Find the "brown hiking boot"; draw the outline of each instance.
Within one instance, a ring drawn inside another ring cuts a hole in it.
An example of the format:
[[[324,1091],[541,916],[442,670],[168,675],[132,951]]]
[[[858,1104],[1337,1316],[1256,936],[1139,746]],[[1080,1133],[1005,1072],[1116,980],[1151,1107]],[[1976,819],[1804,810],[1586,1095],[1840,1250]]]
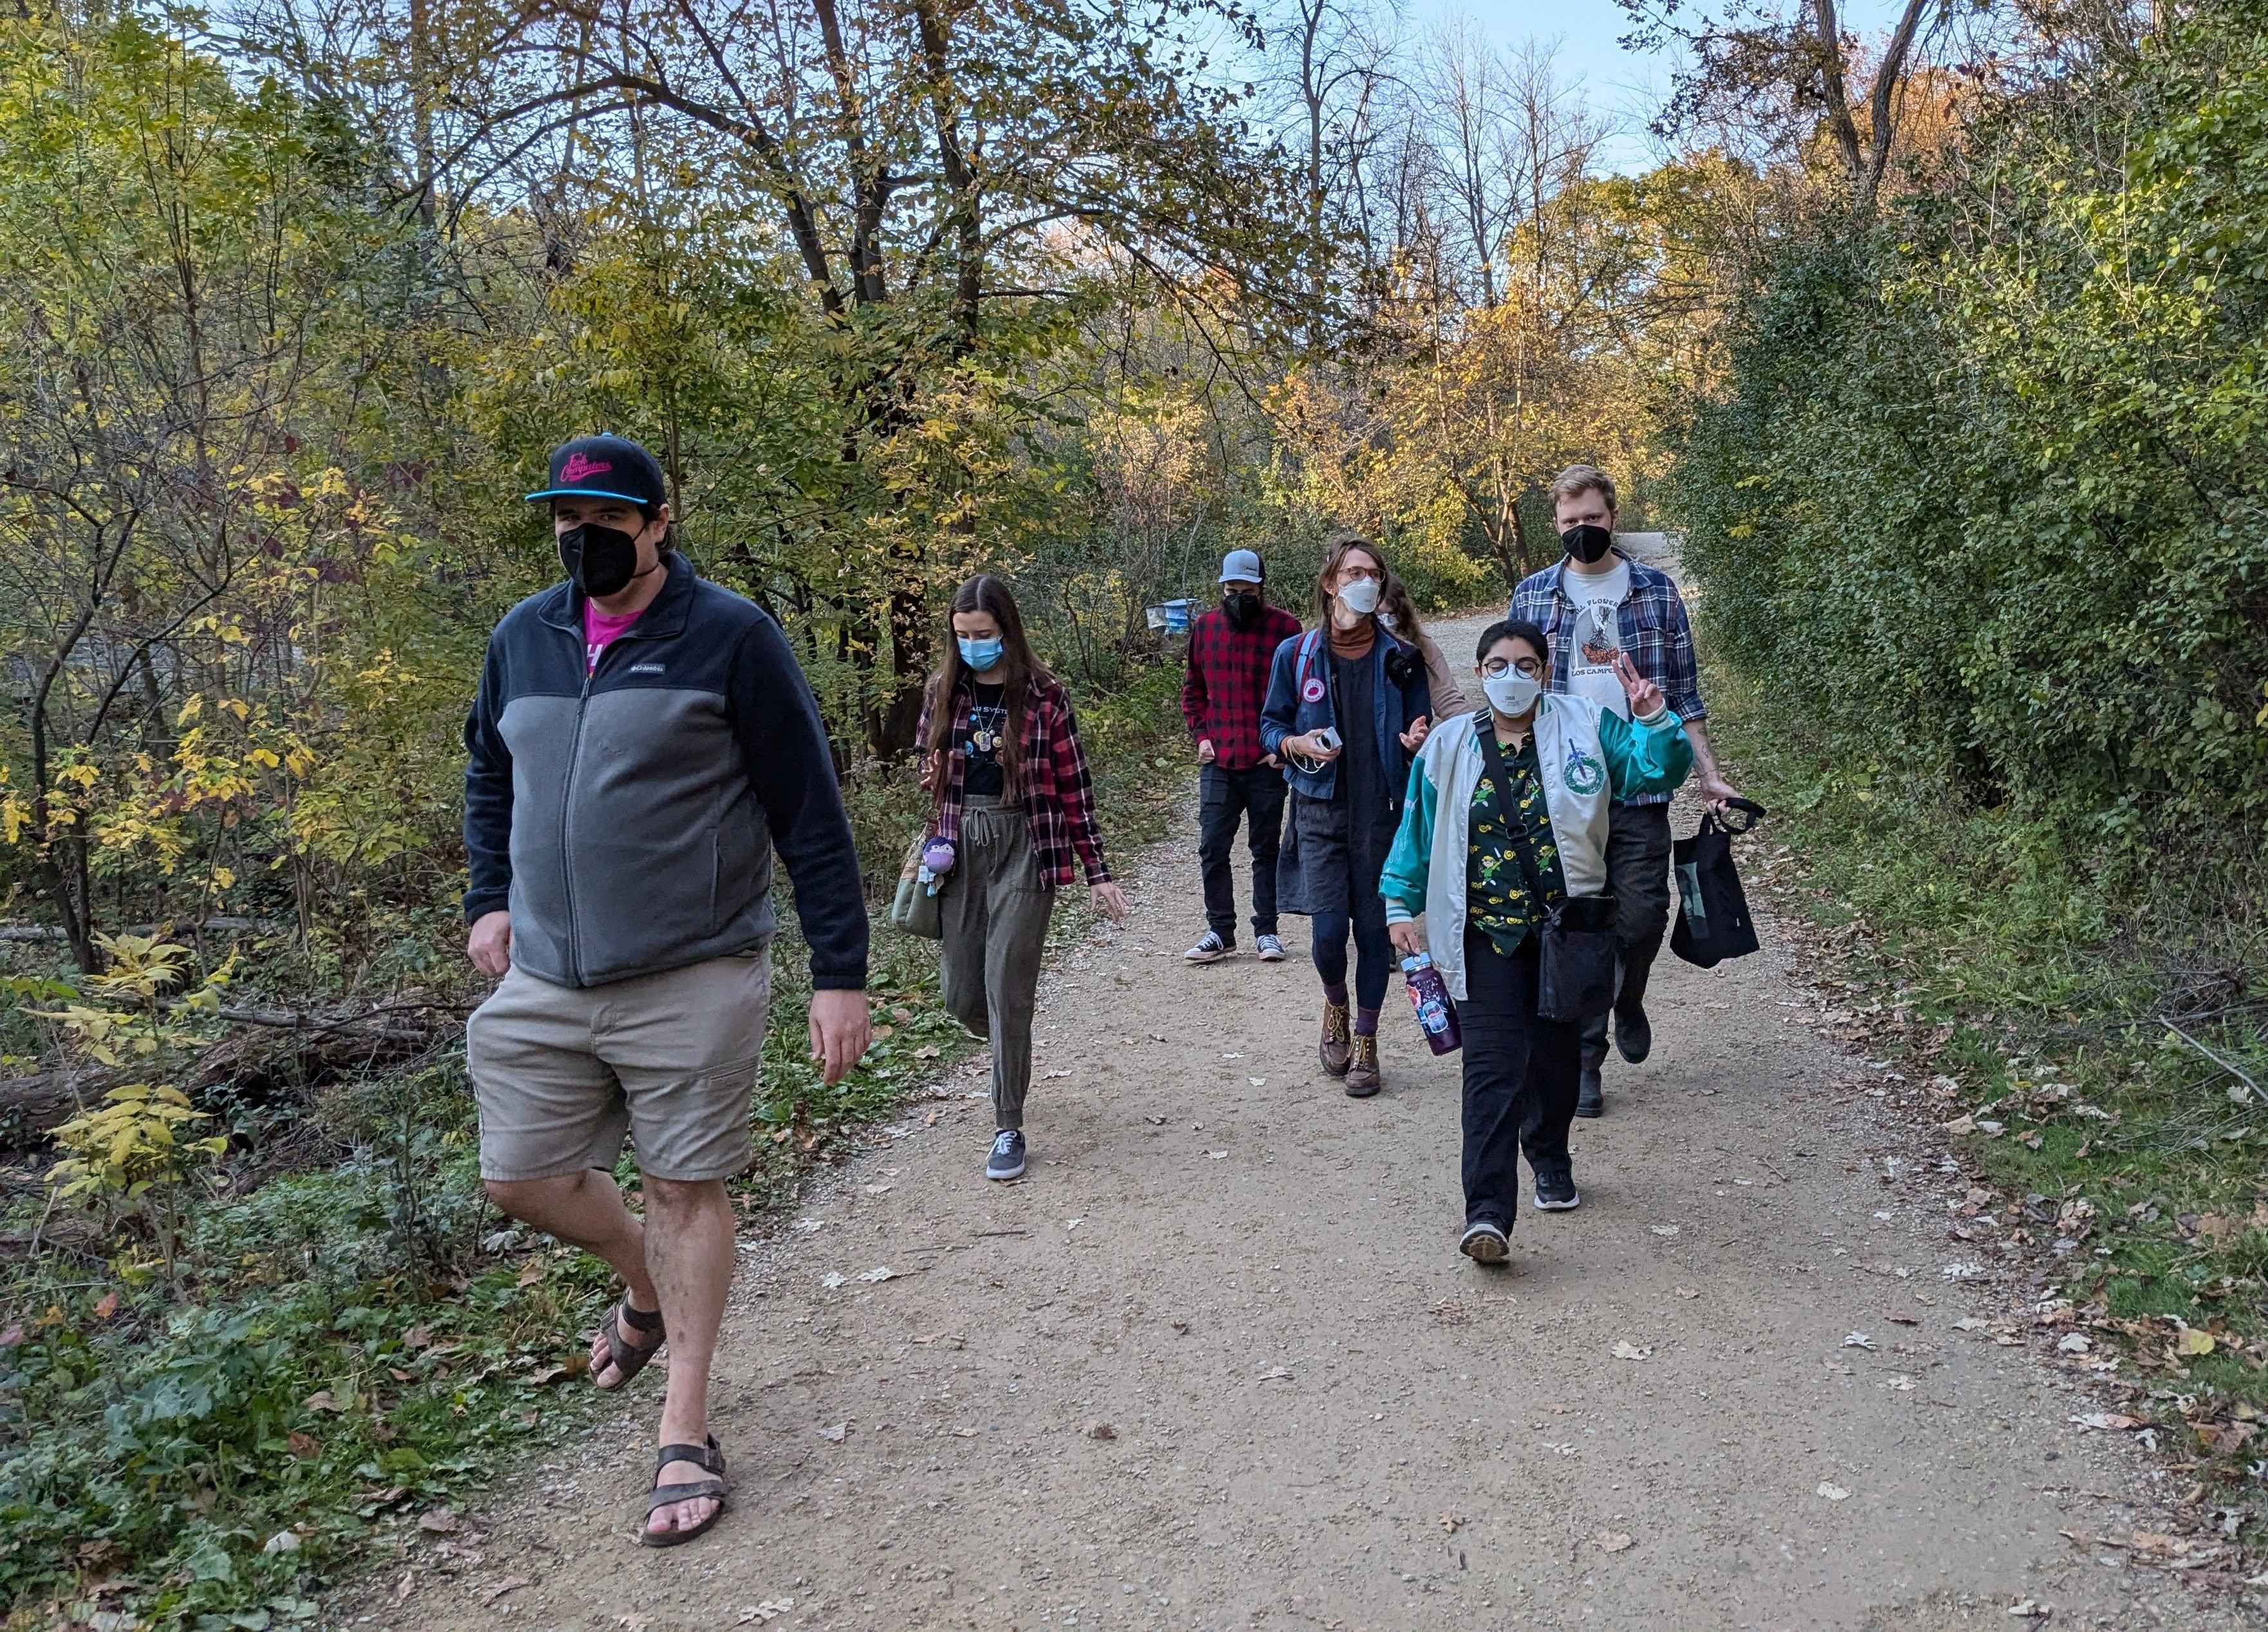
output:
[[[1330,1077],[1344,1077],[1349,1072],[1352,1057],[1351,1044],[1351,1010],[1346,1006],[1326,1001],[1318,1055],[1322,1068]]]
[[[1382,1084],[1377,1040],[1374,1034],[1356,1034],[1352,1036],[1351,1067],[1345,1076],[1345,1091],[1350,1097],[1369,1097],[1379,1092]]]

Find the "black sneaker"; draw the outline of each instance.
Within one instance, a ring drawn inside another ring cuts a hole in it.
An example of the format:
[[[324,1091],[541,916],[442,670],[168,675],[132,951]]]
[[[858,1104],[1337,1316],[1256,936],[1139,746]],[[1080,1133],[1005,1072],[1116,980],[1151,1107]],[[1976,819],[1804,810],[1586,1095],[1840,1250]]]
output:
[[[1459,1243],[1459,1251],[1477,1263],[1494,1265],[1503,1263],[1508,1256],[1509,1246],[1507,1235],[1498,1225],[1488,1220],[1476,1220],[1468,1224]]]
[[[1580,1068],[1579,1081],[1579,1098],[1574,1114],[1579,1117],[1595,1119],[1602,1116],[1604,1109],[1601,1067],[1587,1063]]]
[[[987,1179],[997,1181],[1013,1180],[1022,1176],[1026,1169],[1026,1141],[1020,1130],[1000,1130],[993,1142],[985,1171]]]
[[[1572,1210],[1580,1206],[1580,1198],[1572,1178],[1572,1163],[1557,1163],[1541,1169],[1535,1173],[1535,1203],[1539,1210],[1552,1211]]]
[[[1650,1025],[1642,1007],[1634,1005],[1627,1011],[1618,1008],[1614,1014],[1615,1043],[1620,1055],[1629,1063],[1638,1064],[1649,1056],[1652,1040]]]

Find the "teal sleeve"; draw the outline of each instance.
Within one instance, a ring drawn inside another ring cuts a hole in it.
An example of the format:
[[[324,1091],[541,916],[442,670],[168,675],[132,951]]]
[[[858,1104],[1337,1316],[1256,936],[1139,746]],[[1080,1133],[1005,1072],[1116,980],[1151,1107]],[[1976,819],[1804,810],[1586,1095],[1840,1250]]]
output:
[[[1379,893],[1387,903],[1388,922],[1402,922],[1423,915],[1426,900],[1437,802],[1436,790],[1426,775],[1425,757],[1421,756],[1411,764],[1402,820],[1382,871]]]
[[[1613,796],[1620,799],[1640,794],[1674,792],[1687,776],[1692,763],[1691,747],[1680,717],[1666,709],[1651,724],[1628,722],[1611,711],[1602,711],[1599,723],[1602,751],[1608,766]]]

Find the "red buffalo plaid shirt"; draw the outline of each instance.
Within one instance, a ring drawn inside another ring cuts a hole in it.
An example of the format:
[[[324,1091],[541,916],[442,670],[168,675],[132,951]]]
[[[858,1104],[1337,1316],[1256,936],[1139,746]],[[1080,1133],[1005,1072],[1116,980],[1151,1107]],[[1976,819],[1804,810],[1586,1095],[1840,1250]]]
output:
[[[1090,886],[1109,881],[1094,802],[1092,783],[1068,695],[1058,682],[1034,682],[1024,711],[1020,770],[1023,788],[1010,790],[1027,813],[1042,881],[1054,888],[1075,883],[1074,856],[1083,864]],[[953,728],[948,736],[932,828],[937,836],[958,844],[963,808],[966,761],[956,747],[968,732],[974,691],[965,674],[953,698]],[[934,683],[927,692],[916,739],[926,754],[936,695]]]
[[[1280,643],[1302,633],[1300,622],[1288,612],[1269,606],[1251,629],[1239,632],[1218,606],[1197,616],[1192,623],[1182,708],[1194,739],[1212,741],[1219,766],[1238,771],[1259,764],[1265,756],[1258,737],[1258,721],[1266,694],[1273,657]]]

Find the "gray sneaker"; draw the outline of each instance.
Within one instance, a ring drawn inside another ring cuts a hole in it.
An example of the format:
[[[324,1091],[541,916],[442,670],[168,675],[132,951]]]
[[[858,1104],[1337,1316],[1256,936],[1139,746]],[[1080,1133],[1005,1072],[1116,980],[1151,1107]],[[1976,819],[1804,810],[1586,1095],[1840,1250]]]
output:
[[[1258,959],[1263,962],[1273,963],[1284,961],[1287,955],[1279,937],[1274,934],[1263,934],[1256,937],[1256,948]]]
[[[1009,1181],[1021,1177],[1026,1170],[1026,1141],[1020,1131],[1010,1129],[998,1131],[992,1144],[985,1171],[986,1179],[996,1181]]]
[[[1500,1264],[1506,1261],[1509,1253],[1508,1239],[1503,1230],[1493,1222],[1480,1220],[1469,1224],[1461,1239],[1458,1249],[1478,1264]]]
[[[1535,1172],[1535,1204],[1540,1210],[1551,1211],[1572,1210],[1580,1206],[1580,1198],[1573,1179],[1571,1162],[1559,1162],[1544,1166]]]
[[[1208,930],[1202,938],[1184,953],[1185,960],[1194,964],[1208,964],[1227,956],[1231,948],[1218,932]]]

